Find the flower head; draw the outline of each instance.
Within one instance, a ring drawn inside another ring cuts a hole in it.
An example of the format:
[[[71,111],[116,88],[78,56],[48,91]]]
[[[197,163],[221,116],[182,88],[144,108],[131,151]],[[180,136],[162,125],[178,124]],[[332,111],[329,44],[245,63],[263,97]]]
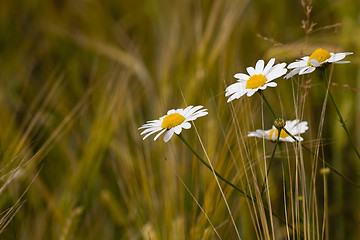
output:
[[[184,109],[173,109],[168,111],[166,115],[161,117],[157,120],[147,121],[148,122],[138,129],[146,129],[140,134],[142,135],[146,134],[143,139],[145,139],[149,136],[155,133],[160,132],[155,136],[154,141],[162,134],[166,132],[163,139],[166,143],[170,140],[174,133],[180,134],[183,128],[186,129],[190,129],[192,125],[188,122],[195,120],[199,117],[204,116],[208,114],[207,109],[200,109],[204,106],[189,106]]]
[[[308,124],[306,121],[300,122],[301,121],[297,119],[290,121],[286,121],[284,128],[299,141],[303,141],[303,138],[299,136],[301,134],[305,132],[308,128]],[[267,130],[261,130],[259,129],[254,132],[250,132],[248,133],[248,137],[253,137],[264,138],[272,141],[276,141],[279,133],[277,128],[273,125],[271,129]],[[288,142],[293,142],[296,141],[283,130],[285,129],[281,129],[280,134],[279,141]]]
[[[286,73],[287,69],[285,68],[286,64],[285,63],[277,64],[274,67],[275,60],[273,57],[264,68],[264,61],[262,60],[257,61],[255,68],[249,67],[246,69],[249,75],[241,73],[236,74],[233,76],[239,80],[235,83],[227,87],[225,97],[230,96],[230,98],[226,101],[229,102],[235,99],[238,99],[244,95],[247,94],[248,97],[252,96],[256,91],[265,89],[268,87],[276,87],[277,85],[273,80],[280,77]]]
[[[287,79],[297,74],[301,75],[310,73],[316,70],[316,68],[321,67],[327,64],[334,63],[338,64],[345,63],[350,63],[350,61],[340,61],[343,59],[348,55],[354,54],[352,52],[338,53],[330,53],[324,49],[318,48],[309,56],[306,56],[301,59],[289,64],[287,68],[290,69],[294,69],[284,77]]]

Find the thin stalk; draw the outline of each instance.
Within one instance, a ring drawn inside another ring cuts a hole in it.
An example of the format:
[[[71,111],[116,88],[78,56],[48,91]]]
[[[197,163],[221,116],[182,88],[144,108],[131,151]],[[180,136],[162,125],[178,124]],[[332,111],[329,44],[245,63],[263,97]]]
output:
[[[278,131],[278,134],[276,142],[272,153],[268,169],[267,168],[267,172],[263,182],[262,190],[262,194],[261,194],[262,196],[265,192],[265,189],[266,181],[268,178],[268,174],[269,176],[270,169],[272,165],[273,159],[276,151],[277,145],[278,145],[281,131]]]
[[[181,134],[177,135],[193,153],[210,171],[214,172],[215,175],[227,184],[229,185],[239,192],[241,195],[246,197],[250,199],[251,200],[255,200],[256,202],[256,198],[248,195],[242,190],[226,179],[221,175],[214,169],[203,159],[200,156]]]
[[[262,90],[258,91],[264,101],[271,112],[274,118],[276,119],[277,117],[269,102],[267,101],[266,97],[265,97],[263,92],[261,91]]]
[[[188,142],[182,135],[183,134],[178,134],[180,135],[177,135],[185,144],[200,161],[211,171],[218,177],[227,184],[229,185],[239,192],[242,196],[246,197],[255,203],[257,202],[257,199],[254,197],[248,195],[242,190],[233,184],[218,173],[215,169],[211,168],[207,162],[200,157],[200,156]],[[277,214],[273,212],[272,211],[272,215],[279,219],[282,222],[288,225],[288,227],[296,231],[292,225],[284,220],[281,216]],[[268,207],[265,205],[263,205],[264,208],[267,212],[268,213],[270,212]],[[303,236],[303,234],[301,231],[301,236]]]
[[[279,145],[280,158],[281,160],[282,166],[283,172],[282,170],[284,181],[284,188],[283,186],[284,192],[284,202],[285,200],[285,199],[289,198],[290,203],[293,202],[293,195],[291,192],[292,190],[291,185],[292,187],[291,180],[291,172],[290,163],[286,155],[284,155],[285,153],[285,151],[283,151],[283,145]],[[285,206],[285,201],[284,204]]]
[[[301,144],[301,148],[302,147],[312,154],[314,156],[321,160],[321,161],[335,173],[342,178],[358,188],[360,188],[360,185],[359,185],[355,182],[342,174],[333,167],[324,159],[318,155],[317,155],[305,145],[303,144]],[[293,139],[298,143],[299,143],[298,139],[295,138],[289,131],[284,128],[284,131]]]
[[[333,167],[321,157],[317,155],[305,145],[303,144],[300,145],[314,156],[323,161],[326,166],[328,167],[335,173],[342,178],[358,188],[360,188],[360,185],[350,179],[342,174]],[[360,160],[360,156],[349,134],[345,125],[345,123],[332,97],[330,90],[329,90],[327,81],[325,79],[325,83],[327,87],[330,98],[331,98],[340,118],[341,123],[345,130],[348,135],[349,139],[352,144],[354,149],[358,155],[358,156]],[[269,109],[272,113],[275,119],[277,118],[277,117],[268,101],[261,91],[259,91],[259,92]],[[283,128],[284,131],[298,143],[300,142],[285,128]],[[325,72],[324,78],[326,79],[326,74]]]
[[[328,192],[327,179],[325,179],[324,184],[324,199],[325,197],[324,201],[325,215],[325,230],[326,228],[325,235],[325,239],[328,240],[329,238],[329,225],[328,208]]]
[[[352,147],[356,153],[358,158],[360,159],[360,154],[356,147],[354,142],[351,136],[350,135],[345,123],[345,122],[340,112],[332,95],[330,90],[329,85],[327,78],[326,69],[324,69],[326,68],[322,69],[322,74],[326,89],[333,105],[334,106],[339,117],[339,120],[343,128],[346,133],[349,140],[352,146]]]
[[[323,176],[324,186],[324,229],[325,239],[328,240],[329,240],[329,226],[328,209],[328,178],[327,176],[330,172],[329,168],[324,168],[320,170],[320,174],[324,175]]]

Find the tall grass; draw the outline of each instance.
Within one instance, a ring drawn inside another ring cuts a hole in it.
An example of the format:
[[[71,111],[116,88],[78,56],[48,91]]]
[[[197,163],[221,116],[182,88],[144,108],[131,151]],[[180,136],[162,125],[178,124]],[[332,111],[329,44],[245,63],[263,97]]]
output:
[[[360,26],[358,20],[359,7],[356,1],[313,1],[311,12],[307,14],[300,1],[241,1],[225,0],[203,1],[136,1],[93,0],[63,1],[4,0],[0,5],[0,127],[1,160],[0,165],[0,239],[356,239],[360,233],[359,189],[332,172],[328,175],[321,174],[320,169],[326,167],[321,160],[303,149],[300,144],[281,144],[276,152],[264,193],[262,189],[274,143],[247,137],[249,131],[271,128],[274,119],[259,95],[226,104],[225,87],[236,81],[232,76],[259,60],[275,57],[279,62],[289,62],[309,54],[318,47],[337,52],[352,51],[351,64],[338,65],[331,69],[331,89],[356,145],[360,147],[360,133],[356,125],[360,118],[359,103],[359,45]],[[308,121],[310,129],[304,135],[304,144],[346,176],[359,183],[360,163],[346,138],[334,108],[327,102],[326,91],[317,72],[290,80],[278,79],[278,88],[263,91],[277,114],[285,119],[302,119]],[[203,166],[187,147],[175,136],[167,143],[141,138],[138,129],[145,121],[162,116],[167,110],[196,104],[207,107],[209,115],[196,121],[191,129],[182,133],[198,153],[211,164],[216,171],[255,199],[246,198],[222,181],[217,182],[213,173]]]

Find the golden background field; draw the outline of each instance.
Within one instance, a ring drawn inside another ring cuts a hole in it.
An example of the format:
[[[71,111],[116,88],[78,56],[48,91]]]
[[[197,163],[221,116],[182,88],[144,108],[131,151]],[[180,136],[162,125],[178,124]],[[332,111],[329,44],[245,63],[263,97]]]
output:
[[[219,0],[209,1],[183,0],[107,1],[93,0],[44,1],[36,0],[2,0],[0,4],[0,180],[0,239],[217,239],[211,223],[222,239],[238,239],[237,234],[213,174],[200,163],[176,136],[165,144],[160,137],[155,143],[151,137],[143,141],[137,128],[147,121],[163,116],[168,109],[184,107],[188,105],[204,105],[210,114],[194,122],[209,157],[217,170],[243,188],[261,186],[264,153],[262,140],[246,138],[247,132],[264,127],[269,129],[274,121],[257,93],[252,98],[244,97],[230,104],[226,104],[225,88],[236,81],[232,76],[255,64],[258,59],[276,58],[278,62],[291,62],[312,52],[318,47],[337,52],[351,51],[355,53],[347,58],[352,63],[331,68],[332,91],[355,141],[360,147],[360,94],[360,23],[360,4],[355,0],[313,1],[309,20],[300,1],[263,1]],[[349,144],[332,105],[328,102],[325,114],[321,114],[326,91],[317,72],[294,80],[277,79],[278,87],[264,91],[277,113],[290,120],[300,115],[311,127],[303,136],[306,144],[315,150],[343,174],[360,183],[360,163]],[[292,144],[287,144],[276,154],[269,181],[272,210],[284,216],[283,174],[281,156],[288,159],[293,171],[295,156],[304,163],[302,186],[306,186],[304,197],[308,204],[304,210],[294,187],[292,204],[299,205],[296,227],[308,234],[304,239],[327,239],[323,233],[324,205],[323,179],[319,172],[321,161],[314,169],[313,158],[307,151],[300,156]],[[328,184],[329,239],[356,239],[360,234],[360,190],[330,172]],[[286,226],[276,218],[261,213],[261,207],[252,204],[221,182],[222,187],[241,239],[286,239]],[[182,133],[201,155],[205,156],[193,127]],[[271,154],[273,143],[266,142],[266,155]],[[262,219],[260,225],[255,224],[254,215]],[[244,175],[245,171],[251,175],[249,182]],[[196,199],[205,212],[199,210]],[[317,23],[311,31],[311,23]],[[300,27],[305,24],[307,31]]]

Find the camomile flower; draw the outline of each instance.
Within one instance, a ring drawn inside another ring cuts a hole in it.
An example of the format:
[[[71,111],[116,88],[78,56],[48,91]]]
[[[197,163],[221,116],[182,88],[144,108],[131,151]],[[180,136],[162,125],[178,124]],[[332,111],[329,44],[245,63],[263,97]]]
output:
[[[190,121],[196,120],[198,118],[204,116],[208,114],[207,109],[200,109],[204,106],[189,106],[184,109],[173,109],[168,111],[166,115],[161,117],[157,120],[147,121],[148,122],[138,129],[146,129],[140,134],[142,135],[146,134],[143,139],[145,139],[149,136],[155,133],[160,132],[155,136],[154,141],[162,134],[165,133],[163,140],[166,142],[168,142],[175,132],[178,136],[181,133],[182,129],[190,129],[191,127]]]
[[[338,53],[330,53],[324,49],[318,48],[309,56],[305,56],[300,60],[296,60],[295,62],[291,63],[286,67],[289,69],[294,69],[284,77],[287,79],[297,74],[301,75],[310,73],[316,70],[316,68],[320,67],[326,64],[334,63],[339,64],[346,63],[350,63],[350,61],[340,61],[343,59],[348,55],[354,54],[352,52]]]
[[[278,85],[272,81],[284,75],[288,71],[285,67],[287,63],[281,63],[274,66],[275,58],[272,58],[264,68],[264,60],[258,60],[256,64],[255,68],[249,67],[246,69],[249,75],[242,73],[238,73],[233,76],[239,80],[235,83],[227,87],[225,97],[229,96],[231,97],[226,101],[229,102],[235,99],[238,99],[244,95],[247,94],[248,97],[252,96],[256,91],[265,89],[268,87],[275,87]]]
[[[297,119],[290,121],[286,121],[284,128],[299,141],[303,141],[303,137],[298,136],[308,130],[308,124],[306,121],[300,122],[301,121]],[[267,130],[261,130],[259,129],[254,132],[250,132],[248,133],[248,137],[253,137],[264,138],[272,141],[276,141],[278,136],[278,129],[273,125],[271,129]],[[294,142],[296,141],[283,130],[285,129],[281,129],[279,140],[279,141],[288,142]]]

